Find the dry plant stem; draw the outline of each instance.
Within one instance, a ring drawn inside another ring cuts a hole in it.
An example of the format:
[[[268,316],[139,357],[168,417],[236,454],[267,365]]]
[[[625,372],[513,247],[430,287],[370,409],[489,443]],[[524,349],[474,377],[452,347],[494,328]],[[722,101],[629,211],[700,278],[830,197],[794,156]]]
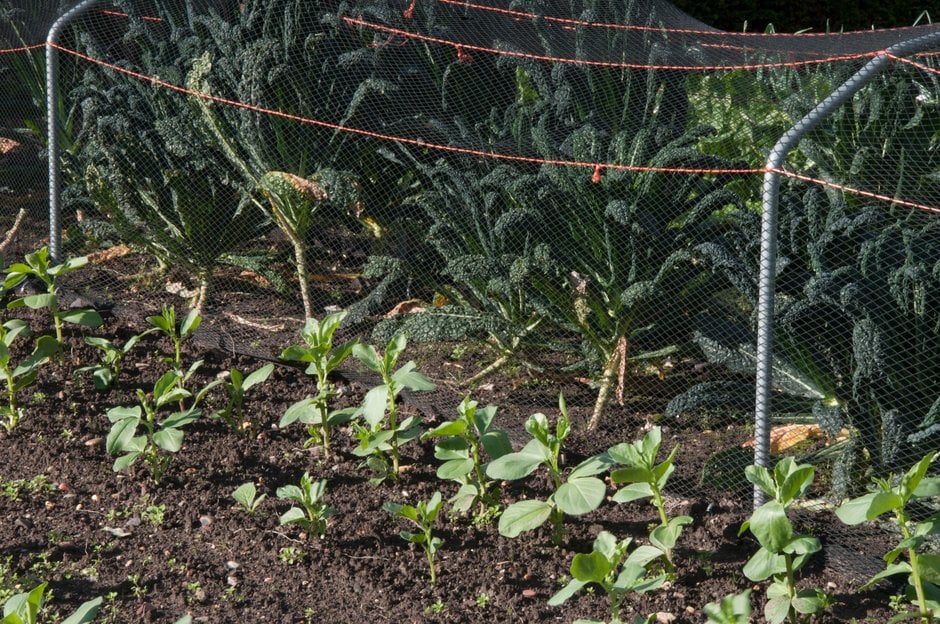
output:
[[[192,301],[190,307],[195,310],[200,316],[204,316],[204,311],[208,296],[209,288],[209,275],[203,275],[199,281],[197,292]]]
[[[11,227],[0,244],[0,253],[5,253],[15,238],[26,216],[27,210],[21,207]]]
[[[282,229],[289,237],[294,248],[295,261],[299,282],[300,292],[304,310],[305,319],[313,318],[313,310],[309,290],[309,284],[307,276],[306,261],[306,255],[303,242],[296,233],[282,223]]]
[[[511,355],[510,353],[505,353],[489,365],[471,377],[465,380],[462,385],[470,387],[478,383],[484,379],[495,373],[509,362]]]
[[[599,386],[598,395],[591,418],[587,427],[588,431],[595,431],[599,425],[604,409],[609,401],[614,382],[618,375],[620,354],[620,350],[614,350],[607,362],[603,370]]]

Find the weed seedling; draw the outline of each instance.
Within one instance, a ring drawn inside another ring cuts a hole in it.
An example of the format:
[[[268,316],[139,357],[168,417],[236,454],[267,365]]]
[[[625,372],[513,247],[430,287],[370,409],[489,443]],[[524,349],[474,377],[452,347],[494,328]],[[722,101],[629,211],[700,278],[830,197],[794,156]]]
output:
[[[440,492],[435,492],[429,500],[420,502],[415,506],[387,502],[383,504],[383,509],[394,516],[407,520],[418,528],[418,532],[401,531],[400,535],[404,540],[419,545],[425,552],[429,566],[431,586],[436,583],[436,571],[434,561],[434,557],[443,543],[442,539],[433,535],[433,526],[442,508],[442,498]]]
[[[254,513],[258,509],[260,505],[266,498],[266,494],[256,495],[256,487],[254,482],[245,482],[233,491],[231,495],[247,513]]]
[[[87,264],[87,257],[69,259],[58,265],[50,266],[49,250],[45,246],[38,250],[25,256],[25,263],[15,263],[5,269],[6,276],[3,283],[3,290],[8,291],[15,288],[30,277],[37,279],[47,288],[45,293],[31,294],[16,298],[8,304],[8,308],[28,307],[34,309],[48,309],[53,319],[57,343],[61,345],[63,339],[62,332],[63,324],[67,322],[93,328],[101,326],[103,321],[99,313],[92,309],[76,309],[60,310],[57,293],[59,278],[80,268]]]
[[[940,533],[940,512],[936,512],[924,520],[915,523],[911,520],[908,504],[919,499],[928,499],[940,496],[940,477],[926,477],[931,464],[937,456],[937,452],[930,452],[906,472],[894,486],[888,479],[873,478],[875,491],[860,497],[847,501],[835,511],[842,522],[853,525],[872,521],[885,513],[891,513],[903,539],[883,557],[887,568],[871,578],[861,589],[865,589],[883,579],[898,574],[907,574],[908,587],[905,595],[917,608],[917,613],[903,613],[890,619],[891,623],[903,620],[918,620],[920,624],[926,624],[940,620],[940,554],[918,552],[930,536]],[[902,554],[907,554],[907,561],[897,561]]]
[[[279,426],[284,427],[294,422],[300,422],[308,426],[308,433],[313,443],[320,443],[326,455],[330,453],[330,430],[332,426],[348,421],[352,415],[352,410],[340,410],[329,413],[329,403],[336,395],[335,387],[329,379],[331,374],[352,352],[355,340],[333,348],[333,335],[346,315],[345,310],[327,315],[322,321],[312,318],[308,318],[301,333],[305,344],[288,347],[281,354],[282,359],[309,363],[305,373],[316,376],[317,382],[317,396],[299,401],[291,406],[281,419]]]
[[[620,606],[624,595],[630,592],[644,593],[661,587],[666,579],[666,575],[649,576],[645,567],[625,556],[632,538],[620,540],[607,531],[600,531],[594,542],[592,552],[575,554],[570,569],[572,580],[549,600],[548,604],[552,606],[561,605],[583,588],[588,590],[591,583],[603,588],[610,601],[611,622],[620,622]]]
[[[18,365],[12,361],[11,347],[19,336],[29,336],[29,328],[25,321],[18,319],[12,319],[0,325],[0,369],[4,382],[5,405],[0,406],[0,416],[3,426],[11,432],[18,424],[23,415],[18,396],[22,391],[35,383],[38,375],[38,369],[59,351],[59,344],[50,336],[42,336],[37,339],[34,350],[23,362]]]
[[[768,599],[764,611],[765,619],[772,624],[778,624],[788,619],[791,624],[796,624],[806,615],[820,613],[828,604],[828,598],[822,591],[815,589],[797,590],[794,574],[806,563],[811,554],[821,550],[820,540],[812,536],[796,534],[786,512],[794,501],[805,493],[812,483],[815,469],[812,465],[799,464],[791,457],[787,457],[777,463],[772,472],[762,466],[748,466],[745,473],[748,480],[772,498],[753,512],[749,519],[742,524],[740,534],[749,529],[760,544],[760,548],[745,564],[743,572],[748,579],[756,582],[773,578],[766,592]]]
[[[503,455],[488,464],[485,474],[490,478],[500,480],[518,480],[528,476],[541,466],[545,467],[549,473],[554,491],[546,500],[532,499],[519,501],[506,508],[500,517],[498,528],[500,534],[507,537],[516,537],[522,532],[536,529],[550,519],[552,526],[552,542],[559,546],[564,536],[563,518],[565,514],[572,515],[585,514],[597,508],[605,498],[606,486],[596,475],[608,469],[611,463],[606,454],[590,457],[574,468],[565,478],[559,465],[564,444],[571,430],[564,396],[559,395],[559,416],[553,433],[544,414],[538,413],[531,416],[526,423],[525,428],[533,438],[520,451]]]
[[[336,510],[323,501],[327,483],[325,479],[315,482],[311,480],[309,473],[304,473],[301,478],[299,486],[293,485],[282,486],[275,491],[278,498],[291,501],[299,505],[292,507],[280,517],[280,525],[297,524],[308,534],[315,533],[321,539],[325,536],[328,520],[336,514]]]
[[[418,437],[420,433],[420,417],[415,415],[399,421],[397,396],[402,390],[423,391],[433,390],[436,386],[422,374],[415,370],[415,361],[409,361],[396,370],[395,366],[407,343],[406,335],[400,334],[391,339],[385,349],[384,355],[380,357],[372,345],[357,344],[353,346],[353,355],[368,368],[381,376],[383,383],[368,391],[356,415],[361,415],[368,427],[357,426],[357,434],[361,444],[354,450],[355,454],[364,457],[375,475],[373,482],[380,482],[388,475],[397,480],[399,473],[400,459],[399,450],[402,445]],[[387,458],[392,461],[389,469]]]
[[[660,524],[649,533],[650,544],[641,546],[633,555],[646,560],[639,562],[644,566],[656,559],[662,558],[669,576],[675,573],[673,550],[682,532],[682,528],[692,522],[692,517],[685,516],[668,517],[662,492],[675,468],[673,463],[679,447],[675,446],[663,462],[656,464],[656,460],[661,444],[662,436],[660,427],[653,427],[640,441],[619,444],[609,449],[608,454],[611,460],[624,466],[611,472],[611,479],[617,484],[629,484],[617,491],[613,498],[614,502],[622,503],[649,498],[659,514]]]
[[[305,558],[306,554],[305,552],[293,546],[283,547],[279,550],[278,556],[281,561],[288,565],[295,565],[300,563]]]
[[[493,495],[493,483],[485,474],[487,463],[483,461],[483,451],[491,459],[497,459],[513,451],[506,432],[491,427],[497,407],[478,408],[478,403],[466,396],[458,407],[459,419],[446,422],[425,433],[422,438],[439,438],[435,445],[435,457],[444,462],[437,470],[437,478],[456,481],[461,485],[456,495],[449,501],[456,512],[465,513],[476,503],[479,507],[477,517],[485,516],[489,508],[499,503]]]

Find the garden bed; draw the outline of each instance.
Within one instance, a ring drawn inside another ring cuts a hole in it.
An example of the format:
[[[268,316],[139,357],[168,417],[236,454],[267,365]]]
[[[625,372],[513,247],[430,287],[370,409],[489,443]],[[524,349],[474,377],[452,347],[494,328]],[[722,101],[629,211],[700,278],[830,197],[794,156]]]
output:
[[[185,442],[160,485],[154,485],[142,462],[116,475],[105,447],[110,407],[135,404],[136,388],[150,388],[167,367],[161,359],[172,350],[169,343],[148,335],[130,354],[115,389],[105,394],[94,389],[89,377],[73,378],[73,371],[98,359],[76,329],[66,336],[64,361],[43,367],[36,388],[25,396],[26,416],[14,432],[2,435],[0,512],[7,520],[0,530],[0,589],[6,596],[48,579],[55,595],[51,608],[65,613],[94,596],[106,597],[97,622],[170,622],[187,612],[197,621],[346,622],[569,622],[581,617],[605,617],[608,607],[602,592],[581,593],[561,607],[548,607],[547,600],[565,584],[573,554],[587,551],[600,529],[644,542],[657,511],[645,501],[619,505],[608,502],[588,515],[566,519],[567,534],[560,548],[552,545],[547,528],[509,539],[498,534],[495,520],[481,526],[443,512],[434,529],[445,540],[438,556],[438,582],[431,587],[424,554],[397,535],[407,527],[381,508],[385,502],[416,503],[440,489],[446,499],[456,491],[456,484],[436,479],[433,442],[423,441],[404,446],[401,479],[374,486],[352,451],[357,442],[348,428],[338,428],[331,459],[304,445],[306,435],[303,426],[276,427],[281,416],[292,403],[313,392],[315,382],[295,367],[277,366],[270,380],[252,390],[245,405],[259,429],[246,437],[230,430],[221,422],[203,419],[188,427]],[[623,615],[661,613],[663,622],[703,622],[702,605],[753,586],[752,600],[758,610],[763,602],[761,586],[747,581],[741,568],[758,546],[749,536],[738,537],[738,528],[750,511],[750,493],[721,494],[698,482],[700,467],[714,450],[741,444],[750,435],[744,423],[708,429],[691,422],[663,423],[664,447],[681,444],[667,505],[669,512],[693,517],[677,548],[677,577],[661,590],[625,598]],[[564,456],[567,467],[616,443],[640,438],[666,403],[656,390],[666,382],[653,378],[632,379],[635,398],[622,408],[613,407],[598,432],[583,433],[594,400],[591,390],[577,381],[545,383],[517,370],[480,387],[473,398],[501,406],[497,422],[519,446],[524,419],[535,410],[556,418],[555,394],[566,392],[574,429]],[[803,572],[801,585],[824,588],[833,595],[832,606],[819,622],[888,621],[888,590],[857,593],[864,576],[842,549],[839,557],[817,554]],[[452,382],[461,366],[475,365],[473,348],[455,358],[454,344],[408,350],[440,388],[432,397],[405,398],[404,414],[421,411],[427,427],[455,417],[461,394]],[[327,481],[327,502],[337,508],[322,540],[278,523],[278,516],[291,506],[275,497],[277,487],[297,483],[303,472]],[[264,362],[191,345],[184,349],[184,361],[206,360],[195,384],[205,384],[232,367],[251,371]],[[336,407],[358,405],[371,383],[351,371],[341,383]],[[268,497],[253,514],[238,508],[230,492],[250,480]],[[547,480],[504,483],[503,502],[548,494]],[[97,332],[120,343],[144,328],[115,315]],[[888,547],[869,538],[856,544],[862,561],[874,562]],[[701,371],[693,367],[666,379],[671,383],[694,382]],[[206,398],[207,413],[225,404],[220,390]],[[29,314],[34,331],[47,331],[45,315]],[[823,518],[815,527],[825,539]]]

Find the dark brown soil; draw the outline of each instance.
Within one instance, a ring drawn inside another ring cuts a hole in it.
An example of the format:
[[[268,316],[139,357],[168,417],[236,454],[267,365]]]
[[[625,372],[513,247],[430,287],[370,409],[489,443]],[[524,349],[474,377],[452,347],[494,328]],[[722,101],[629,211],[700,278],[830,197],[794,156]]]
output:
[[[350,450],[356,442],[346,428],[336,432],[336,455],[328,459],[304,445],[306,434],[299,425],[280,430],[275,425],[289,404],[313,391],[312,380],[294,368],[278,366],[272,378],[248,397],[247,408],[261,432],[246,436],[230,431],[221,422],[204,419],[190,427],[164,481],[156,487],[141,463],[126,473],[114,474],[104,447],[109,407],[134,404],[135,388],[149,389],[167,366],[160,360],[170,345],[150,336],[130,355],[114,391],[96,392],[88,377],[73,379],[73,370],[98,358],[71,330],[63,362],[44,367],[37,388],[24,394],[27,415],[14,433],[1,435],[0,479],[4,484],[0,498],[0,591],[9,594],[48,579],[54,591],[54,607],[64,613],[93,596],[107,597],[98,622],[172,622],[184,612],[203,622],[570,622],[580,617],[604,618],[608,607],[602,592],[583,593],[559,609],[545,603],[563,585],[573,553],[586,551],[601,528],[642,543],[657,513],[649,504],[603,505],[598,511],[568,521],[564,546],[553,547],[545,530],[510,539],[499,536],[494,523],[474,527],[467,518],[441,517],[435,529],[445,541],[438,558],[439,583],[430,587],[424,555],[397,536],[405,527],[381,509],[385,501],[416,503],[440,489],[447,498],[457,485],[437,480],[431,443],[414,443],[404,449],[406,469],[398,482],[372,486]],[[714,431],[689,423],[665,423],[665,437],[682,444],[669,505],[673,514],[688,513],[695,521],[683,535],[677,557],[678,577],[664,590],[625,598],[625,615],[663,612],[662,621],[703,622],[702,605],[752,586],[755,609],[762,608],[762,588],[747,581],[740,571],[756,545],[737,531],[750,506],[750,493],[720,494],[696,483],[703,459],[719,448],[740,444],[748,435],[740,425]],[[475,398],[505,406],[499,421],[519,441],[523,419],[535,410],[555,415],[554,394],[564,389],[577,429],[565,457],[569,466],[619,441],[635,440],[656,412],[658,378],[635,380],[640,397],[623,408],[615,407],[599,432],[581,433],[592,403],[592,390],[576,382],[546,383],[517,371],[480,388]],[[818,622],[887,621],[888,591],[856,593],[862,575],[846,567],[851,558],[818,556],[803,573],[801,584],[825,588],[833,594],[832,608]],[[322,541],[278,524],[278,516],[290,506],[274,497],[277,487],[298,481],[303,472],[328,480],[328,500],[338,511]],[[461,366],[478,366],[477,361],[453,358],[453,345],[413,350],[422,367],[445,388],[431,400],[407,399],[403,410],[420,410],[429,424],[454,414],[461,393],[449,386]],[[190,347],[185,360],[206,359],[197,381],[203,384],[233,366],[250,371],[262,362]],[[251,479],[268,498],[253,515],[237,508],[229,493]],[[543,481],[506,484],[503,501],[546,494]],[[123,341],[140,328],[117,316],[95,333]],[[356,404],[369,384],[358,380],[341,382],[343,393],[336,406]],[[30,315],[35,331],[47,331],[43,314]],[[223,405],[219,391],[208,396],[208,410]]]

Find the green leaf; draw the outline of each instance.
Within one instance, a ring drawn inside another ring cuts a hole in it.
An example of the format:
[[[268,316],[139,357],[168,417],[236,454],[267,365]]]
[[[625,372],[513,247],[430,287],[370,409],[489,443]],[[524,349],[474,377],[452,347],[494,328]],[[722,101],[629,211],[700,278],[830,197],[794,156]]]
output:
[[[241,385],[244,390],[246,390],[258,384],[265,382],[270,376],[274,369],[274,363],[268,363],[249,374],[244,380]]]
[[[201,324],[202,318],[196,309],[194,309],[189,311],[189,312],[181,324],[179,334],[181,338],[185,338],[193,334]]]
[[[100,327],[103,323],[103,319],[98,312],[92,309],[79,309],[77,310],[69,310],[61,313],[60,318],[65,322],[76,324],[87,327],[94,328]]]
[[[392,378],[398,387],[402,387],[417,391],[430,391],[435,389],[436,385],[432,382],[424,375],[414,370],[416,366],[415,362],[410,361],[394,372]]]
[[[467,429],[467,423],[461,420],[445,422],[438,426],[426,432],[422,437],[426,438],[431,437],[459,436],[465,433]]]
[[[650,563],[665,556],[664,551],[656,546],[643,544],[637,547],[627,558],[626,563],[632,565],[644,568]]]
[[[108,417],[113,424],[106,438],[106,449],[109,454],[115,454],[126,451],[130,448],[132,439],[136,431],[139,420],[140,408],[114,408],[108,412]],[[116,413],[119,409],[121,413],[129,413],[133,415],[127,417],[119,417]],[[134,412],[135,409],[137,410],[136,416]]]
[[[769,599],[765,605],[764,612],[765,619],[771,624],[779,624],[785,620],[789,614],[790,602],[786,596],[780,596]]]
[[[592,456],[584,460],[574,468],[568,476],[569,480],[571,479],[597,475],[607,470],[612,462],[606,453]]]
[[[522,532],[536,529],[546,521],[551,513],[553,505],[545,501],[537,500],[523,500],[515,503],[506,508],[500,517],[498,528],[500,535],[511,538],[517,537]]]
[[[918,554],[922,579],[935,585],[940,585],[940,555],[929,553]]]
[[[761,489],[766,494],[770,497],[776,499],[777,495],[777,490],[776,485],[768,470],[764,466],[750,465],[745,468],[745,476],[747,480]]]
[[[247,508],[251,508],[256,496],[256,487],[254,483],[251,481],[244,483],[233,491],[231,495],[237,502]]]
[[[553,496],[556,506],[568,515],[581,515],[594,510],[603,502],[606,492],[606,487],[603,481],[594,477],[582,477],[568,480],[559,487]]]
[[[504,431],[488,431],[482,435],[480,440],[483,447],[490,459],[494,460],[512,452],[512,448],[511,443],[507,435]]]
[[[383,371],[381,363],[375,348],[366,344],[358,343],[353,346],[352,350],[353,356],[368,368],[374,372],[381,375]]]
[[[197,421],[201,415],[201,409],[190,409],[180,412],[175,412],[168,417],[162,422],[161,427],[178,429]]]
[[[438,478],[445,480],[460,480],[470,473],[474,467],[473,459],[465,458],[463,459],[455,459],[447,461],[439,467],[436,474]]]
[[[654,476],[650,470],[641,466],[628,466],[611,471],[611,478],[614,483],[649,483],[654,480]]]
[[[306,425],[319,424],[320,411],[308,397],[295,403],[288,408],[279,420],[278,427],[283,428],[298,421]]]
[[[183,431],[175,428],[163,428],[153,434],[153,442],[159,447],[171,453],[178,452],[181,448],[184,436]]]
[[[493,479],[508,480],[515,480],[523,478],[532,473],[538,466],[547,461],[550,452],[539,440],[530,440],[520,451],[505,455],[489,463],[486,469],[487,476]]]
[[[916,497],[920,497],[924,498],[940,496],[940,477],[932,477],[928,478],[924,478],[917,486],[914,490],[913,495]]]
[[[560,606],[588,584],[587,582],[576,580],[578,579],[572,579],[569,583],[550,598],[548,602],[548,606]]]
[[[837,516],[844,524],[853,525],[872,520],[886,512],[896,509],[902,502],[898,495],[889,490],[865,495],[845,502],[836,511]]]
[[[791,604],[798,613],[805,614],[813,614],[821,612],[825,605],[823,598],[813,589],[805,589],[797,592],[797,596],[791,600]]]
[[[389,393],[389,389],[387,385],[383,384],[369,390],[365,396],[361,408],[363,417],[372,429],[376,428],[378,424],[382,422],[385,416]]]
[[[139,450],[134,452],[128,453],[116,459],[112,467],[112,472],[120,472],[132,464],[138,458],[141,453]]]
[[[28,307],[32,309],[50,309],[57,305],[57,300],[56,295],[49,293],[43,293],[41,294],[29,295],[22,298],[21,301]]]
[[[816,537],[804,535],[797,535],[783,549],[784,553],[799,555],[808,555],[820,551],[822,547],[820,541]]]
[[[284,525],[292,523],[305,522],[306,518],[304,511],[298,507],[292,507],[278,518],[280,525]]]
[[[611,563],[602,553],[594,551],[590,553],[579,553],[574,556],[570,569],[572,577],[580,581],[589,582],[602,583],[611,570]]]
[[[784,505],[776,501],[769,501],[754,511],[750,518],[750,530],[762,546],[773,552],[780,553],[793,537],[792,525],[787,517]]]
[[[883,570],[870,578],[866,583],[859,587],[859,591],[865,590],[885,578],[898,574],[909,574],[911,571],[911,567],[909,563],[905,562],[901,562],[895,564],[889,565]]]
[[[95,617],[103,601],[101,596],[92,600],[84,602],[74,613],[60,623],[62,624],[86,624],[92,621]]]
[[[649,483],[633,483],[623,488],[621,488],[613,495],[612,500],[617,503],[625,503],[650,497],[654,494]]]
[[[783,556],[772,552],[762,546],[746,563],[743,569],[743,573],[749,580],[756,581],[762,581],[776,574],[781,573],[786,571],[786,564]]]
[[[42,583],[28,592],[17,594],[8,599],[4,604],[3,614],[5,619],[9,616],[14,615],[25,624],[35,624],[38,620],[38,616],[44,601],[44,597],[47,583]]]

